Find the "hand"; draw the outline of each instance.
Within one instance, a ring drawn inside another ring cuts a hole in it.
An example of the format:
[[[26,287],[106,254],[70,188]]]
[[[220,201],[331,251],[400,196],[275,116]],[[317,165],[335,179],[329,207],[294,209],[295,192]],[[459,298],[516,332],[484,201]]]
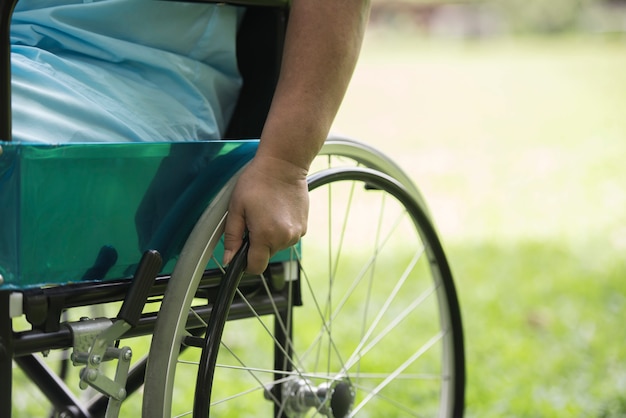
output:
[[[309,206],[308,189],[305,170],[287,161],[275,158],[260,159],[256,157],[246,168],[238,180],[231,197],[225,230],[224,253],[224,264],[228,264],[241,245],[244,234],[247,228],[250,243],[247,270],[249,274],[261,274],[267,267],[270,257],[279,251],[295,244],[306,232]]]

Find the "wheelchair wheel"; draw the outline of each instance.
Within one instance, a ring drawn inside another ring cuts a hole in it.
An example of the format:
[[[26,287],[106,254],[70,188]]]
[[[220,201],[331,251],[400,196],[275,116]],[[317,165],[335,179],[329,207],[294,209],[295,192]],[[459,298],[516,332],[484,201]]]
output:
[[[328,137],[316,160],[312,168],[313,172],[317,170],[335,167],[345,167],[356,166],[374,169],[388,175],[403,185],[411,195],[421,206],[426,212],[428,209],[425,200],[409,176],[391,159],[386,155],[365,143],[346,137],[333,135]]]
[[[207,324],[210,337],[195,352],[200,379],[195,401],[194,416],[206,416],[210,404],[210,416],[266,416],[289,417],[326,416],[432,416],[449,417],[462,415],[464,399],[464,366],[462,329],[459,309],[450,271],[440,244],[423,207],[401,183],[380,172],[364,168],[345,167],[320,171],[311,178],[311,215],[309,231],[300,246],[291,252],[300,269],[289,262],[281,264],[281,275],[269,270],[264,278],[245,278],[238,284],[230,310],[230,321],[225,323],[215,314]],[[176,362],[181,337],[163,348],[164,354],[149,357],[163,373],[148,375],[145,402],[150,408],[143,416],[168,416],[178,387],[164,385],[155,392],[151,379],[169,379],[191,364]],[[175,335],[184,334],[184,324],[170,323]],[[207,264],[203,259],[196,263],[196,269]],[[197,380],[193,373],[182,382]],[[223,334],[210,332],[223,327]]]

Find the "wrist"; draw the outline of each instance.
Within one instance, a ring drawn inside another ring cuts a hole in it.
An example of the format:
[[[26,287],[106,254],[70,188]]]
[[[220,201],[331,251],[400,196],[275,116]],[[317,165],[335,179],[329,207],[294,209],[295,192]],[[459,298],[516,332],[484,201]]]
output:
[[[256,174],[278,182],[295,184],[306,180],[308,173],[308,167],[278,156],[270,155],[263,153],[258,153],[251,162],[250,167]]]

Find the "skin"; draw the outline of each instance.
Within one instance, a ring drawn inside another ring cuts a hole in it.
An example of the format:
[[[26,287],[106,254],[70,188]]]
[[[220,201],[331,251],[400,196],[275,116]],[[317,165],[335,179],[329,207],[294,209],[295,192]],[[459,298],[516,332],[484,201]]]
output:
[[[259,274],[264,271],[271,255],[294,244],[306,233],[309,204],[306,178],[311,163],[323,144],[346,91],[358,57],[369,12],[369,0],[293,0],[291,8],[280,77],[267,120],[262,133],[257,154],[241,175],[231,198],[225,231],[224,263],[228,264],[242,243],[242,238],[247,229],[250,242],[247,264],[248,273]]]

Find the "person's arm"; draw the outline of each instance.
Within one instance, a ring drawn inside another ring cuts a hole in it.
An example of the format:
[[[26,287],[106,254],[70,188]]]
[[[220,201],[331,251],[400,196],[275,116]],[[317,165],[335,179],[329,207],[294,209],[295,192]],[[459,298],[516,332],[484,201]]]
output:
[[[369,11],[369,0],[293,0],[288,25],[280,76],[256,156],[242,174],[235,188],[230,204],[225,233],[225,251],[224,262],[228,263],[241,244],[246,227],[249,233],[248,272],[255,274],[263,271],[274,253],[296,243],[306,231],[308,214],[308,193],[306,179],[310,165],[326,138],[345,93],[357,60]]]

